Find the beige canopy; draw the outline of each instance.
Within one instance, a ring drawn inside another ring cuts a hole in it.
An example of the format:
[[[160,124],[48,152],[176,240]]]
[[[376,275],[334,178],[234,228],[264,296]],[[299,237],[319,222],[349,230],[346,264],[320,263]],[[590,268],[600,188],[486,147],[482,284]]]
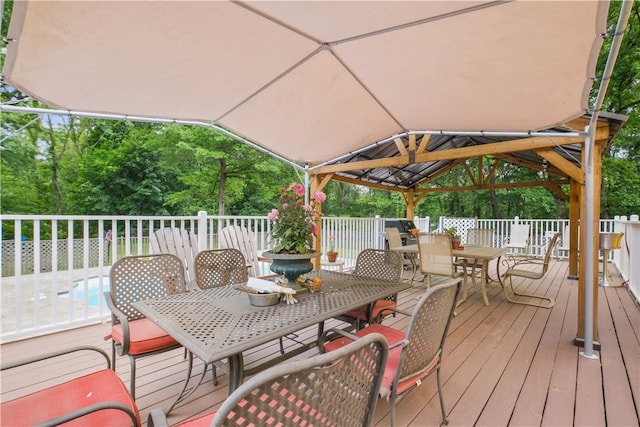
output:
[[[3,76],[6,82],[46,104],[81,115],[194,122],[218,127],[313,172],[312,188],[321,188],[337,174],[348,183],[356,180],[403,191],[409,208],[428,191],[418,185],[473,156],[492,156],[498,160],[537,167],[567,179],[548,183],[552,191],[569,182],[572,223],[581,222],[580,305],[578,337],[584,336],[586,357],[591,357],[594,322],[593,286],[597,287],[597,216],[599,206],[600,158],[606,144],[624,119],[597,120],[609,75],[605,75],[591,121],[581,117],[589,110],[588,99],[605,30],[609,2],[577,0],[460,1],[337,1],[15,1],[9,32],[9,40]],[[630,2],[623,2],[621,16],[613,38],[612,53],[630,12]],[[422,173],[411,169],[418,162],[438,170]],[[572,247],[570,269],[577,270],[577,249]],[[383,160],[379,158],[390,146],[398,149]],[[456,138],[475,133],[480,140]],[[431,135],[449,135],[451,139],[430,139]],[[534,154],[507,155],[528,150]],[[487,182],[482,176],[477,179],[480,186]],[[593,124],[587,133],[583,125]],[[362,169],[360,176],[350,171]]]
[[[605,30],[608,1],[567,1],[143,1],[15,1],[4,74],[8,83],[49,105],[68,110],[212,122],[289,159],[303,163],[328,160],[404,131],[420,130],[471,131],[533,131],[549,128],[582,115],[587,109],[587,98],[595,73],[595,65]]]

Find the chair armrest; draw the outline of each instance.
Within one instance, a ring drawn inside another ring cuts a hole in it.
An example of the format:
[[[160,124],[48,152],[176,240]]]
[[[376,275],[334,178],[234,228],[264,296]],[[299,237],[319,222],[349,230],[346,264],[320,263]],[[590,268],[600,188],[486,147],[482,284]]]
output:
[[[147,425],[149,427],[169,427],[168,421],[164,412],[161,408],[155,408],[150,411],[148,416]]]
[[[389,345],[389,350],[391,350],[398,347],[405,347],[407,346],[409,342],[407,339],[404,339],[392,345]]]
[[[139,425],[135,414],[129,407],[120,402],[114,401],[104,401],[99,403],[93,404],[71,412],[59,416],[38,424],[39,427],[57,426],[66,423],[78,418],[88,415],[92,413],[104,410],[118,410],[126,413],[131,418],[132,426],[139,427]]]
[[[325,342],[333,341],[341,336],[353,340],[351,341],[355,341],[359,338],[355,335],[340,329],[336,328],[332,328],[323,332],[322,334],[318,339],[318,346],[321,352],[324,352],[324,346]]]
[[[128,317],[118,308],[116,306],[113,300],[110,292],[105,292],[103,293],[105,300],[105,302],[112,314],[112,328],[114,324],[113,318],[117,318],[122,326],[123,341],[122,346],[122,354],[128,354],[129,350],[130,335],[130,331]],[[109,338],[108,335],[105,340]]]
[[[91,351],[99,353],[105,360],[107,369],[111,369],[111,363],[108,354],[100,348],[92,346],[80,346],[71,348],[48,353],[43,355],[35,356],[18,361],[6,364],[0,367],[0,371],[17,367],[60,356],[81,351]]]
[[[353,341],[360,339],[360,337],[345,331],[336,328],[332,328],[324,332],[318,341],[318,345],[320,349],[321,353],[324,353],[324,343],[327,342],[327,337],[340,336],[345,337]],[[408,340],[404,339],[403,340],[389,346],[389,350],[400,346],[404,347],[408,344]],[[404,314],[409,314],[404,312],[398,310],[399,313]],[[332,341],[332,339],[328,341]]]
[[[404,315],[411,318],[412,314],[411,313],[395,308],[388,307],[390,308],[385,308],[381,310],[376,318],[376,323],[381,323],[384,318],[389,315],[392,314],[396,313]]]
[[[522,255],[512,254],[507,254],[503,260],[501,261],[503,265],[505,265],[507,269],[511,269],[517,266],[525,264],[544,264],[544,259],[539,257],[533,256]]]

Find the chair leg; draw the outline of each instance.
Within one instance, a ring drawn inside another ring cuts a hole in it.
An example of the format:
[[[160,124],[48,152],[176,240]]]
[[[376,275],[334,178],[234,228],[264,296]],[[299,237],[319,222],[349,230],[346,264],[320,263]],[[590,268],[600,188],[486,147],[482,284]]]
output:
[[[511,289],[512,294],[518,297],[525,297],[538,299],[543,301],[538,303],[534,302],[527,301],[523,301],[512,297],[508,294],[506,286],[502,283],[503,292],[507,300],[512,303],[517,304],[527,305],[544,308],[552,308],[555,304],[555,299],[550,297],[542,296],[533,294],[517,292],[515,290],[512,283],[512,276],[509,276],[509,285]]]
[[[115,373],[116,369],[116,351],[115,342],[113,339],[111,342],[111,355],[112,369]]]
[[[135,400],[135,384],[136,368],[136,364],[135,359],[133,356],[129,355],[131,368],[130,385],[130,393],[132,397],[133,400]]]
[[[322,321],[318,323],[318,327],[317,338],[319,348],[321,353],[324,352],[322,343],[321,342],[321,338],[324,332],[324,321]]]
[[[436,368],[436,374],[438,391],[441,409],[441,411],[443,419],[443,423],[446,425],[449,423],[446,411],[444,402],[444,398],[442,389],[441,380],[440,367],[440,363]]]
[[[390,427],[395,427],[396,415],[396,395],[394,391],[391,395],[389,403],[390,405]]]

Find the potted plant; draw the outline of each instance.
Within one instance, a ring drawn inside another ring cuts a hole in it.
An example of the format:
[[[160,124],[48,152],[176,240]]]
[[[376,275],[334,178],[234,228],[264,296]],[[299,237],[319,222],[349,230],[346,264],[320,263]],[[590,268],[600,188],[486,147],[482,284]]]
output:
[[[444,227],[443,232],[448,234],[450,235],[453,249],[459,249],[461,245],[461,238],[457,233],[457,228],[455,227],[448,227],[450,228],[445,228]]]
[[[319,256],[319,252],[313,249],[314,237],[316,233],[316,222],[321,218],[317,207],[326,200],[326,195],[320,191],[311,196],[309,204],[305,204],[306,188],[300,183],[293,183],[289,186],[280,188],[280,194],[277,207],[273,209],[267,216],[272,223],[270,237],[273,248],[268,251],[263,252],[263,256],[273,260],[270,269],[275,273],[285,275],[292,285],[297,277],[312,270],[313,266],[309,259]]]
[[[330,235],[329,238],[330,248],[328,252],[327,253],[327,260],[330,262],[336,262],[338,254],[338,253],[335,249],[335,244],[336,236],[334,235]]]

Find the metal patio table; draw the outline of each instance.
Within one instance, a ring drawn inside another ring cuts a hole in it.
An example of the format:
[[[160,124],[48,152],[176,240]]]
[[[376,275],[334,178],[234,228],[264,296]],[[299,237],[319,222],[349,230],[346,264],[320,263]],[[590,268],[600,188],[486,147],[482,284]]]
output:
[[[499,270],[500,258],[508,252],[508,248],[504,247],[499,248],[486,246],[474,245],[465,245],[463,249],[453,249],[451,254],[455,257],[460,257],[469,259],[482,261],[481,274],[481,287],[484,304],[488,306],[489,303],[486,286],[491,279],[488,270],[488,265],[491,260],[497,259],[498,270],[496,282],[503,286]],[[418,244],[412,244],[393,249],[405,253],[417,256],[419,253]],[[475,261],[473,265],[472,279],[475,284]],[[413,260],[414,276],[417,268],[416,260]],[[459,301],[459,303],[463,302],[464,300]]]
[[[401,281],[389,281],[333,271],[318,270],[310,274],[320,276],[325,284],[318,292],[297,294],[298,304],[288,304],[281,302],[274,306],[260,307],[250,305],[247,295],[230,286],[196,291],[136,302],[133,306],[158,325],[187,349],[208,364],[228,358],[229,393],[233,391],[242,383],[245,373],[242,352],[316,324],[403,290],[410,288],[412,284]],[[254,369],[262,369],[308,349],[301,346],[301,350],[287,353]],[[181,394],[173,405],[185,397]]]

